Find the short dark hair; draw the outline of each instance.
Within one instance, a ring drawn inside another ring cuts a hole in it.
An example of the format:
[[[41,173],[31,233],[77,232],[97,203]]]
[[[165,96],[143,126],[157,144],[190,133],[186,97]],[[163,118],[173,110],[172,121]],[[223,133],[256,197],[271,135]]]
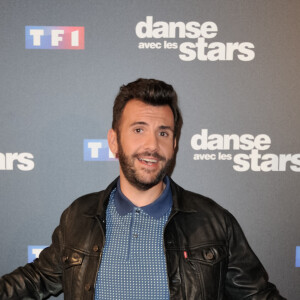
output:
[[[130,100],[135,99],[139,100],[147,104],[155,106],[159,106],[168,105],[171,109],[173,113],[174,117],[174,138],[178,135],[181,128],[182,122],[182,118],[180,110],[178,106],[177,95],[175,91],[172,86],[162,81],[154,79],[146,79],[140,78],[133,82],[121,86],[118,94],[114,102],[113,111],[113,116],[112,127],[114,130],[118,130],[120,120],[121,120],[122,113],[126,105]]]

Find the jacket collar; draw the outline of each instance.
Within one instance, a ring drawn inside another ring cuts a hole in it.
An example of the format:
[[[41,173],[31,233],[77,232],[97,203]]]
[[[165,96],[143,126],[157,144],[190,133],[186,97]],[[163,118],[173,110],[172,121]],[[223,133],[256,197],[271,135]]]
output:
[[[181,212],[195,212],[197,211],[196,207],[200,206],[192,200],[196,199],[194,197],[195,194],[187,191],[177,184],[170,178],[170,183],[173,199],[173,204],[172,211]]]
[[[117,187],[117,183],[119,178],[118,176],[112,183],[110,183],[108,187],[103,191],[99,193],[99,200],[97,210],[95,215],[93,216],[97,215],[102,219],[104,220],[105,218],[106,209],[108,204],[110,195],[113,189]]]

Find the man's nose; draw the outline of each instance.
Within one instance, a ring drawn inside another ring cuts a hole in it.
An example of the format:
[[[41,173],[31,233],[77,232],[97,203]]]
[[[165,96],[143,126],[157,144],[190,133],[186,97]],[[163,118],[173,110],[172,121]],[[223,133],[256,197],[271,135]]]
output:
[[[149,149],[149,150],[153,151],[158,149],[158,137],[157,135],[153,133],[149,133],[146,138],[144,146],[145,146],[145,149]]]

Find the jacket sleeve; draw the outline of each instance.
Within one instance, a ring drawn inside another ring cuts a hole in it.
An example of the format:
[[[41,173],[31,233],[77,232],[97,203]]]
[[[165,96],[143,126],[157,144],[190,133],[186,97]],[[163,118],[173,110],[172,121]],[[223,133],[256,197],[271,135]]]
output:
[[[225,292],[228,299],[235,300],[241,299],[254,300],[285,300],[279,293],[276,287],[268,281],[268,275],[259,260],[250,247],[238,223],[234,217],[231,214],[227,225],[228,233],[228,246],[229,250],[228,265],[228,269],[226,277]]]
[[[63,242],[61,226],[60,224],[55,230],[52,236],[52,242],[51,246],[44,249],[40,254],[39,258],[35,259],[33,263],[26,264],[24,267],[20,267],[11,273],[0,278],[0,300],[13,299],[43,299],[51,295],[57,295],[62,292],[62,265],[61,258],[62,240]]]

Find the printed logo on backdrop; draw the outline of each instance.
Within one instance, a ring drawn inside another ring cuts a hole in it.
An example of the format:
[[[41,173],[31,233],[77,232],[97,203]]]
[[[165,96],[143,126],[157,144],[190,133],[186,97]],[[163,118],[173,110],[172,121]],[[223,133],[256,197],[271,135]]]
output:
[[[62,50],[83,50],[85,46],[84,37],[84,27],[57,26],[25,26],[25,49],[39,49]]]
[[[33,245],[29,245],[28,248],[28,263],[34,262],[33,261],[37,258],[38,258],[41,252],[44,248],[48,247],[49,246]]]
[[[0,170],[7,170],[5,171],[13,170],[17,169],[23,171],[29,171],[33,170],[34,166],[34,162],[33,160],[34,156],[30,153],[25,152],[27,153],[0,153]]]
[[[255,172],[288,171],[300,172],[300,153],[294,154],[278,154],[270,153],[271,143],[271,137],[265,134],[259,134],[255,136],[250,134],[244,134],[240,135],[234,134],[227,134],[223,135],[219,134],[209,134],[207,129],[202,129],[200,135],[199,133],[192,136],[191,141],[191,146],[193,150],[197,151],[193,157],[194,160],[203,161],[229,161],[233,162],[233,169],[238,172],[255,171]]]
[[[219,42],[215,39],[220,31],[217,24],[211,21],[206,21],[200,24],[199,22],[195,21],[185,22],[179,21],[173,22],[160,21],[154,21],[154,16],[147,16],[145,21],[141,21],[136,24],[135,31],[137,37],[142,40],[138,44],[138,49],[173,51],[179,52],[179,59],[183,61],[191,61],[195,60],[204,61],[228,61],[239,60],[244,62],[253,60],[255,56],[254,48],[255,48],[254,44],[250,42]]]
[[[111,152],[109,148],[107,139],[85,139],[84,142],[84,161],[117,161],[115,155]]]
[[[296,258],[295,267],[300,267],[300,246],[296,246]]]

